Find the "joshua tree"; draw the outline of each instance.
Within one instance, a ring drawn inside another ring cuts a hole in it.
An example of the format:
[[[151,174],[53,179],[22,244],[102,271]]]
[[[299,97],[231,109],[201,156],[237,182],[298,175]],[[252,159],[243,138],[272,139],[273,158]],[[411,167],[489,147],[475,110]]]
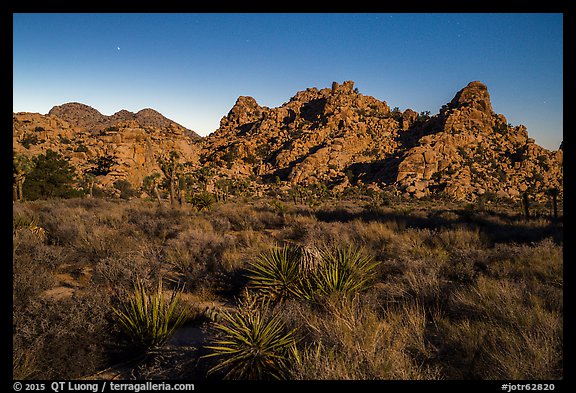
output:
[[[178,186],[178,179],[182,170],[183,165],[178,161],[180,157],[179,153],[175,151],[170,151],[168,158],[162,157],[158,159],[158,164],[164,175],[168,184],[168,188],[170,196],[170,202],[171,206],[174,206],[176,199],[176,194]]]
[[[525,218],[528,219],[530,218],[530,214],[529,210],[530,206],[529,196],[527,192],[524,192],[522,195],[522,206],[523,204]]]
[[[88,197],[93,197],[93,192],[94,184],[98,182],[98,178],[95,175],[92,170],[88,170],[83,173],[83,178],[84,182],[88,185]]]
[[[553,187],[548,190],[548,193],[551,198],[552,205],[553,211],[553,219],[556,220],[557,220],[557,199],[559,192],[559,190],[558,189]]]
[[[27,176],[31,173],[34,168],[34,162],[30,160],[27,156],[20,154],[14,152],[13,157],[13,177],[14,181],[13,188],[13,200],[18,200],[19,201],[23,200],[23,191],[22,193],[23,184]]]
[[[145,177],[143,181],[143,186],[144,190],[150,195],[154,195],[157,199],[160,206],[161,200],[158,188],[159,178],[160,180],[160,174],[156,172],[155,172],[150,175]]]

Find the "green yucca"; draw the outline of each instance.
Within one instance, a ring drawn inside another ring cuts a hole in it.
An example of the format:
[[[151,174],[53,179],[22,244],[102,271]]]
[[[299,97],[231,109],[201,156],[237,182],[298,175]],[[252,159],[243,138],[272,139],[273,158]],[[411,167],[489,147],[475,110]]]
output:
[[[24,216],[18,215],[13,218],[13,235],[18,231],[23,229],[27,229],[42,240],[46,239],[46,230],[39,226],[36,218],[31,218]]]
[[[292,246],[286,245],[281,248],[277,247],[271,249],[259,255],[255,261],[250,263],[248,270],[249,287],[255,289],[270,299],[282,300],[290,296],[294,296],[298,298],[307,298],[311,296],[311,289],[310,284],[305,272],[303,272],[300,262],[301,255],[298,249]]]
[[[184,323],[187,309],[182,304],[180,296],[181,290],[177,291],[173,291],[170,297],[166,299],[163,292],[162,281],[160,280],[156,291],[148,293],[143,284],[139,280],[134,286],[134,293],[118,308],[113,308],[121,327],[130,337],[135,345],[140,349],[147,350],[161,345],[166,342],[176,329]]]
[[[378,264],[372,261],[372,257],[364,254],[361,248],[351,245],[346,247],[340,246],[335,246],[331,248],[325,249],[321,252],[322,260],[314,274],[314,286],[317,292],[323,295],[329,295],[336,293],[349,294],[367,289],[370,282],[374,274],[374,269]]]
[[[286,331],[286,327],[279,314],[271,312],[267,301],[251,297],[247,295],[246,299],[240,304],[237,313],[223,312],[221,321],[213,325],[219,333],[219,337],[210,345],[205,347],[213,352],[203,357],[219,357],[219,362],[208,372],[225,371],[225,379],[283,379],[287,377],[290,365],[292,349],[295,345],[294,331]]]
[[[214,195],[210,193],[206,192],[202,192],[192,197],[191,202],[198,210],[199,211],[205,210],[209,210],[216,201]]]

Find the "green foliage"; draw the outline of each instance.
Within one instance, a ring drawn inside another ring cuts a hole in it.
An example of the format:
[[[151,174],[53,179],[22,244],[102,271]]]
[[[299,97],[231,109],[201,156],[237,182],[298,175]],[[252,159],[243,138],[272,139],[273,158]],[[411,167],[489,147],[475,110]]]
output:
[[[302,270],[300,262],[301,255],[298,249],[288,245],[281,248],[277,247],[271,249],[259,255],[255,261],[250,263],[248,270],[249,287],[256,290],[261,294],[268,298],[280,301],[284,300],[289,297],[302,298],[311,298],[310,277],[306,276],[305,272]]]
[[[92,174],[96,176],[104,176],[110,173],[112,166],[117,165],[116,156],[105,155],[104,156],[100,156],[95,159],[88,160],[94,166],[88,171]]]
[[[272,311],[266,301],[257,299],[246,294],[246,298],[241,302],[236,313],[223,312],[221,321],[213,325],[220,336],[209,345],[205,347],[213,352],[203,357],[218,357],[218,363],[208,371],[211,373],[224,370],[226,379],[246,379],[250,380],[273,379],[284,379],[288,377],[292,349],[295,345],[294,331],[288,331],[279,314]]]
[[[140,280],[135,284],[133,294],[117,308],[113,307],[114,312],[122,329],[130,338],[135,346],[141,350],[147,350],[155,348],[165,343],[174,332],[178,328],[185,322],[187,308],[183,305],[180,296],[182,291],[173,291],[169,298],[165,298],[161,279],[155,292],[148,292]]]
[[[37,132],[41,132],[46,130],[42,127],[40,126],[39,126],[37,127],[35,127],[34,131]]]
[[[352,245],[327,247],[320,253],[317,263],[311,268],[305,265],[305,258],[311,257],[305,255],[302,249],[290,245],[280,248],[276,247],[261,254],[255,261],[250,263],[248,270],[249,287],[256,290],[266,298],[281,301],[290,297],[298,299],[311,301],[335,294],[349,295],[367,289],[374,275],[374,270],[378,263],[373,262],[371,256],[364,255],[361,248]]]
[[[46,154],[42,154],[34,158],[35,167],[27,177],[23,185],[23,193],[26,198],[30,200],[43,199],[53,197],[67,198],[81,196],[82,192],[73,188],[72,185],[75,180],[75,170],[66,159],[59,154],[49,149]]]
[[[402,113],[399,108],[400,107],[394,107],[390,112],[390,117],[399,121],[402,117]]]
[[[45,229],[38,225],[38,219],[21,215],[16,215],[13,219],[13,234],[15,234],[21,230],[27,230],[31,232],[43,241],[46,238],[47,232]]]
[[[190,201],[198,210],[199,211],[205,210],[209,210],[213,205],[216,201],[214,195],[208,192],[202,192],[193,196]]]
[[[430,119],[430,111],[422,111],[418,116],[417,120],[416,121],[421,124],[425,122]]]
[[[227,179],[226,178],[217,180],[215,184],[217,188],[220,192],[224,194],[224,200],[229,195],[240,196],[244,196],[246,192],[250,187],[250,183],[249,179]]]
[[[184,165],[179,162],[180,155],[177,151],[171,150],[168,157],[162,157],[158,158],[157,162],[161,170],[164,175],[165,179],[161,184],[168,191],[170,195],[170,199],[171,205],[174,205],[176,201],[176,197],[179,180],[180,175],[181,176]]]
[[[31,133],[27,133],[23,138],[20,143],[27,149],[30,149],[31,144],[32,145],[36,145],[40,143],[44,143],[45,141],[46,140],[41,140],[38,136]]]
[[[34,162],[27,157],[26,155],[20,154],[13,152],[13,174],[16,178],[17,175],[30,173],[34,167]]]
[[[119,128],[116,126],[112,126],[107,128],[106,127],[105,131],[110,131],[114,132],[115,131],[119,131]]]
[[[124,179],[120,179],[116,181],[115,181],[113,185],[114,187],[120,191],[120,198],[123,199],[128,200],[133,197],[138,196],[138,191],[133,188],[131,183],[128,181]]]
[[[278,214],[283,217],[284,217],[288,209],[287,205],[282,202],[282,201],[277,199],[273,199],[269,203],[272,209]]]
[[[143,190],[147,192],[148,194],[153,195],[154,189],[158,184],[161,175],[159,173],[155,172],[150,175],[146,176],[143,180],[143,184],[142,186]]]
[[[335,293],[349,295],[367,289],[374,275],[374,268],[378,265],[373,261],[371,256],[364,255],[362,249],[352,245],[346,247],[340,246],[336,246],[322,251],[322,262],[315,273],[314,278],[315,288],[320,294],[329,296]]]

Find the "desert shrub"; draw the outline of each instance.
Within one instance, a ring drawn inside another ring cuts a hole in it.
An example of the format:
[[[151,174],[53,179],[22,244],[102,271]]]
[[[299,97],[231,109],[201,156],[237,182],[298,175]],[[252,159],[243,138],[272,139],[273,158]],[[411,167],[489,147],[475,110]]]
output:
[[[230,223],[230,229],[237,231],[250,230],[262,230],[266,228],[276,228],[281,227],[284,223],[283,218],[272,212],[267,209],[257,208],[249,204],[238,205],[226,204],[226,205],[219,206],[218,212],[215,212],[215,216],[210,218],[212,220],[216,220],[224,218]]]
[[[269,304],[247,294],[239,305],[236,313],[223,312],[222,322],[212,324],[218,334],[217,338],[204,348],[213,351],[205,357],[217,357],[217,363],[209,372],[223,371],[225,379],[282,379],[287,378],[290,364],[290,351],[295,344],[294,331],[288,331],[278,312],[270,308]]]
[[[288,245],[281,248],[275,247],[259,255],[255,261],[251,262],[248,271],[249,286],[268,298],[281,301],[291,297],[308,300],[312,300],[334,295],[350,295],[367,289],[372,281],[377,263],[372,262],[372,257],[364,254],[362,249],[353,245],[327,247],[314,253],[303,248]]]
[[[186,309],[182,304],[180,297],[180,291],[173,291],[169,298],[166,299],[161,279],[155,292],[150,292],[146,290],[142,282],[135,282],[133,294],[122,302],[120,306],[112,308],[122,329],[138,349],[146,351],[158,347],[165,343],[175,330],[185,322],[186,314]]]
[[[109,346],[112,339],[108,316],[110,309],[110,300],[107,294],[92,288],[83,295],[57,300],[39,298],[25,307],[15,308],[13,312],[13,346],[14,374],[26,372],[28,378],[39,379],[78,379],[92,374],[105,367],[109,360]]]
[[[120,198],[123,199],[128,200],[133,197],[137,197],[138,195],[138,191],[132,187],[132,184],[128,181],[124,179],[120,179],[116,181],[115,181],[113,185],[116,189],[120,191]]]
[[[21,215],[15,215],[13,218],[13,234],[15,234],[19,231],[24,230],[28,230],[36,236],[41,240],[45,240],[46,236],[46,230],[38,225],[38,219],[35,217],[29,217]]]
[[[99,286],[110,290],[115,293],[123,295],[133,289],[133,282],[141,282],[147,287],[153,286],[160,279],[160,270],[163,264],[163,259],[158,248],[150,245],[139,245],[140,249],[128,250],[120,255],[113,255],[99,258],[94,265],[93,270],[92,281]]]
[[[128,208],[126,212],[127,221],[138,231],[151,240],[156,240],[162,242],[172,238],[176,237],[183,224],[183,212],[176,208],[167,208],[151,203],[141,206]]]
[[[58,256],[44,244],[40,243],[36,236],[30,233],[24,232],[15,235],[14,243],[18,242],[19,248],[13,252],[12,273],[12,282],[13,288],[12,297],[14,306],[21,307],[25,307],[29,304],[34,301],[37,296],[44,291],[52,287],[55,283],[55,279],[52,272],[58,260],[57,258],[51,259]]]
[[[455,321],[443,320],[440,324],[440,335],[446,340],[444,344],[452,355],[446,368],[457,377],[492,379],[555,379],[561,377],[562,359],[562,316],[560,311],[546,309],[537,295],[531,293],[525,283],[517,283],[506,280],[480,277],[474,286],[457,291],[453,294],[448,311],[461,317]],[[455,369],[456,364],[463,365]]]
[[[204,220],[198,220],[195,228],[184,230],[173,239],[167,240],[163,253],[165,259],[177,280],[185,285],[190,290],[194,291],[209,287],[227,286],[231,283],[226,281],[231,279],[230,274],[234,274],[235,267],[223,262],[224,253],[234,247],[236,241],[234,237],[214,233],[209,222]]]
[[[269,202],[269,204],[273,211],[274,211],[283,218],[285,216],[288,210],[288,206],[283,202],[282,201],[277,199],[274,199]]]

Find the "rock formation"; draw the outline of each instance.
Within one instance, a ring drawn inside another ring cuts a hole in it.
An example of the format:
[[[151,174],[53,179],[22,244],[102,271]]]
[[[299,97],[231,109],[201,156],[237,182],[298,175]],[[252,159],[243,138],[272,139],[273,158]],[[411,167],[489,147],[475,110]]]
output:
[[[109,186],[119,179],[125,179],[135,186],[141,185],[144,177],[155,171],[159,172],[156,158],[166,155],[172,150],[178,151],[185,160],[198,161],[194,141],[200,139],[197,134],[166,118],[152,109],[144,109],[135,114],[124,109],[111,116],[103,115],[95,109],[81,103],[70,103],[52,108],[47,115],[32,113],[14,113],[13,118],[13,147],[15,152],[33,156],[43,153],[49,149],[54,150],[70,160],[80,174],[92,166],[94,161],[101,157],[109,157],[116,162],[110,169],[109,173],[98,180],[102,185]]]
[[[493,111],[487,87],[479,81],[469,83],[433,116],[408,109],[403,112],[390,109],[386,102],[359,93],[351,80],[341,84],[334,82],[330,88],[307,88],[276,109],[260,106],[253,97],[241,96],[227,115],[221,119],[219,128],[204,139],[149,108],[133,113],[124,110],[106,117],[86,104],[70,103],[55,107],[46,115],[27,113],[14,113],[14,150],[33,156],[50,148],[67,156],[81,170],[87,167],[90,160],[103,155],[115,156],[118,162],[103,183],[110,183],[119,178],[125,178],[138,187],[144,176],[157,169],[156,158],[175,149],[191,169],[210,167],[215,178],[241,178],[265,184],[280,180],[292,185],[322,183],[335,190],[342,190],[352,185],[367,185],[375,189],[386,188],[408,197],[420,198],[428,195],[442,193],[456,199],[473,200],[486,193],[516,199],[526,191],[542,199],[549,188],[562,189],[562,167],[563,149],[549,151],[535,144],[523,125],[511,126],[504,116]]]

